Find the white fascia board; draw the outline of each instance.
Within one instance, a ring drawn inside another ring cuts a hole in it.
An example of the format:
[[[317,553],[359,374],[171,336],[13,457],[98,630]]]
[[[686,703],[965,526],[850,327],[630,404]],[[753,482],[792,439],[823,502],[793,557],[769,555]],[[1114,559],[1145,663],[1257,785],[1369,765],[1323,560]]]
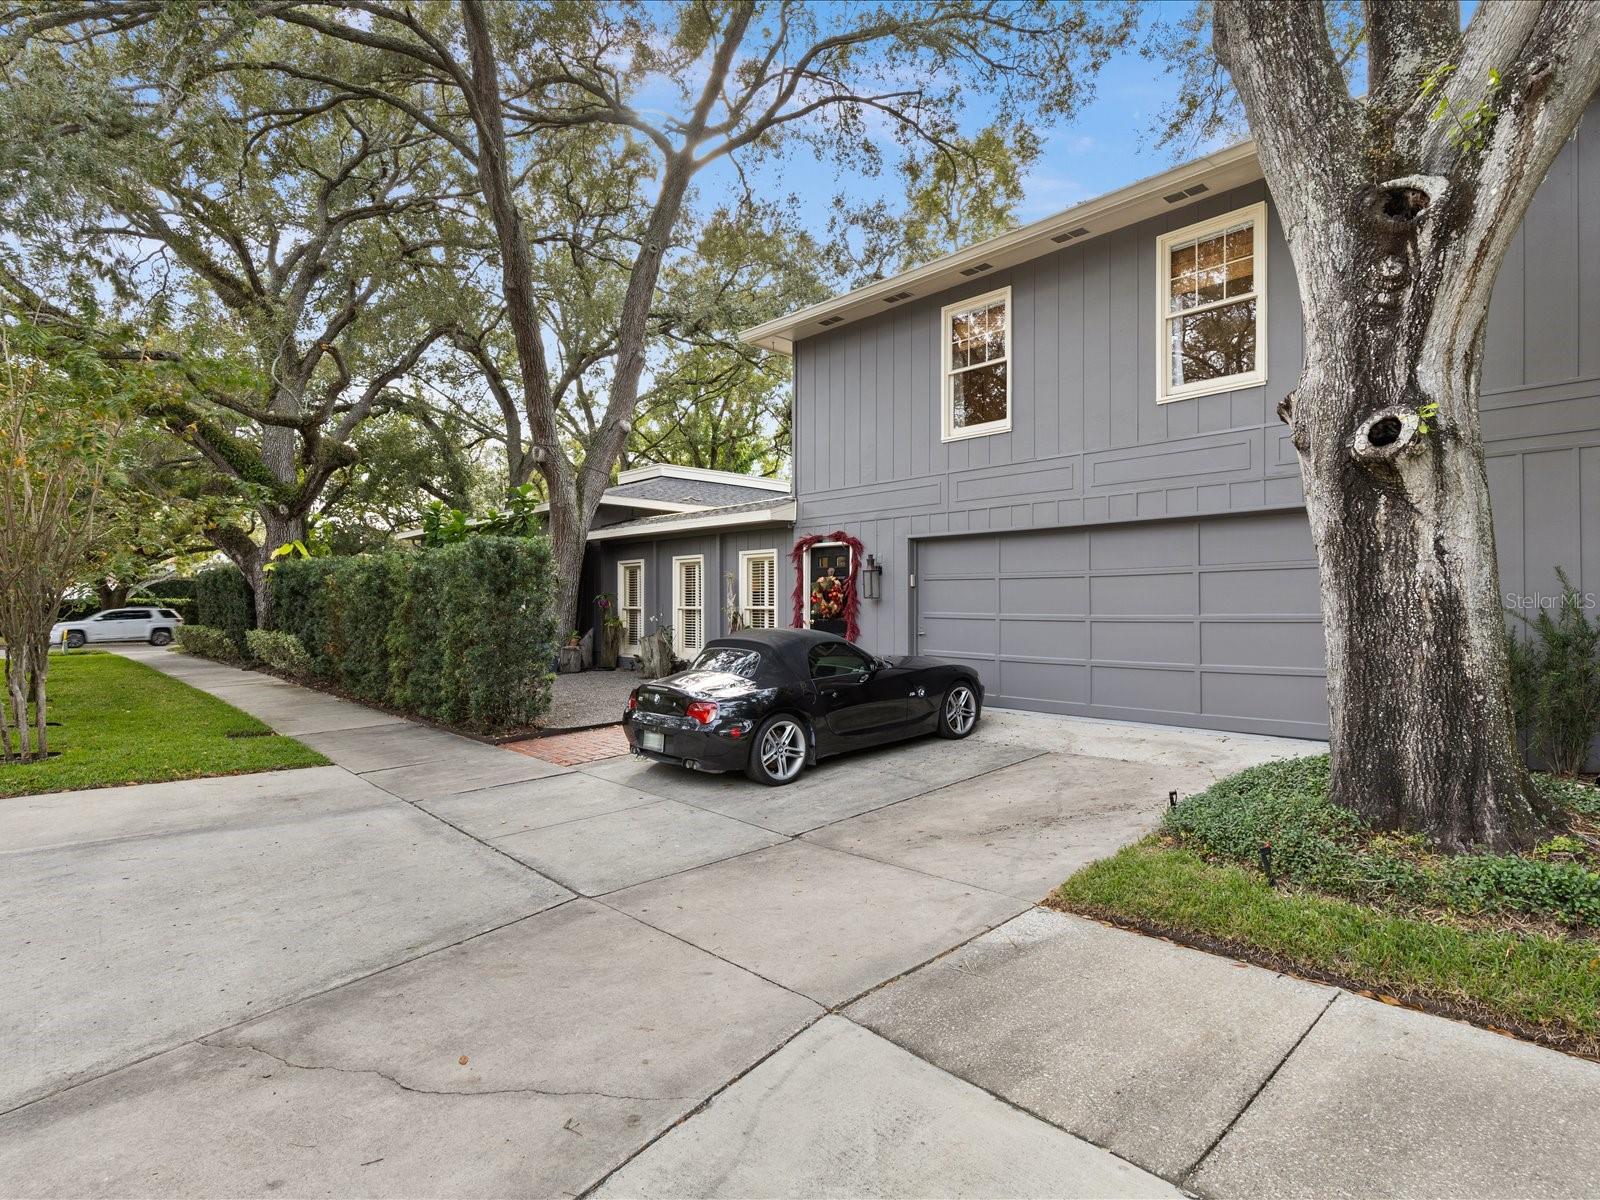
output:
[[[747,475],[734,472],[664,464],[651,464],[619,473],[618,485],[658,478],[667,478],[726,483],[733,485],[787,493],[790,489],[790,483],[785,480]]]
[[[767,508],[728,514],[709,513],[701,515],[687,514],[683,518],[662,521],[643,526],[628,524],[604,527],[589,531],[588,542],[623,539],[630,540],[647,540],[656,537],[703,530],[734,528],[770,524],[792,524],[796,516],[796,502],[792,501]]]

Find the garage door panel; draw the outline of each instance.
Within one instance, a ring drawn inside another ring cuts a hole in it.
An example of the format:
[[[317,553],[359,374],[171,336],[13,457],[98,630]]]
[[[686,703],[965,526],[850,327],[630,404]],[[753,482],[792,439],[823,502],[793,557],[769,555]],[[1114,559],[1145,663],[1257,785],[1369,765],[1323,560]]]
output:
[[[1001,611],[1007,615],[1043,614],[1065,616],[1087,616],[1089,588],[1087,578],[1080,575],[1037,578],[1007,578],[1000,580]]]
[[[922,610],[931,613],[977,613],[992,616],[996,608],[999,594],[998,581],[993,577],[962,579],[922,579]]]
[[[1206,571],[1200,575],[1201,612],[1207,615],[1244,615],[1275,614],[1316,616],[1320,608],[1318,573],[1314,566]]]
[[[1208,666],[1250,666],[1306,669],[1320,672],[1324,665],[1325,646],[1320,622],[1281,622],[1232,621],[1228,622],[1204,622],[1201,627],[1201,662]]]
[[[1321,675],[1288,675],[1263,672],[1223,672],[1205,671],[1201,675],[1202,712],[1206,715],[1280,722],[1303,722],[1320,726],[1326,722],[1325,682]]]
[[[1066,530],[998,532],[918,542],[918,650],[970,664],[980,672],[991,703],[1096,716],[1307,736],[1326,736],[1322,637],[1315,561],[1303,513],[1272,513]]]
[[[1306,517],[1300,513],[1277,513],[1203,521],[1199,526],[1200,565],[1219,565],[1303,561],[1315,561],[1315,552]]]
[[[1103,661],[1175,664],[1192,664],[1195,660],[1195,627],[1193,622],[1119,621],[1098,618],[1093,621],[1090,643],[1090,658]]]
[[[998,694],[1012,699],[1064,706],[1082,706],[1088,702],[1088,668],[1084,665],[1004,661],[1000,665],[1000,684]]]
[[[1195,564],[1196,544],[1195,526],[1189,522],[1098,527],[1090,531],[1090,566],[1094,571],[1152,567],[1191,566]]]
[[[1197,596],[1195,575],[1188,573],[1095,575],[1090,581],[1090,611],[1094,614],[1131,616],[1150,615],[1193,615],[1196,611]]]
[[[999,560],[1001,572],[1005,574],[1054,571],[1061,572],[1084,571],[1089,565],[1088,532],[1050,530],[1009,535],[999,540]]]
[[[995,621],[992,616],[970,617],[938,617],[929,615],[919,621],[919,628],[923,633],[921,651],[948,656],[973,655],[994,657]]]
[[[1122,709],[1137,709],[1166,713],[1197,713],[1199,697],[1195,673],[1189,669],[1168,669],[1148,667],[1111,667],[1098,665],[1091,666],[1090,699],[1095,706]]]
[[[1006,617],[1000,621],[1000,655],[1005,656],[1083,660],[1090,657],[1088,622],[1082,619],[1051,618],[1023,620]]]
[[[925,575],[995,575],[998,568],[998,546],[993,538],[929,539],[918,544],[918,570]]]

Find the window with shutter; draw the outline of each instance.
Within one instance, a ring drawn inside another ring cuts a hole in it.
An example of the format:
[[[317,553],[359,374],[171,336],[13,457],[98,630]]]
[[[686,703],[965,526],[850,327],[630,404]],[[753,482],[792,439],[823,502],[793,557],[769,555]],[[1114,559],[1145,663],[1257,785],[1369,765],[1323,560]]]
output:
[[[644,564],[642,560],[631,560],[618,563],[618,584],[617,589],[619,616],[623,623],[622,653],[631,656],[638,654],[643,630],[643,580]]]
[[[777,580],[777,561],[775,551],[747,551],[741,553],[742,605],[746,625],[753,629],[776,628]]]
[[[690,658],[704,646],[703,556],[674,557],[674,649],[679,657]]]

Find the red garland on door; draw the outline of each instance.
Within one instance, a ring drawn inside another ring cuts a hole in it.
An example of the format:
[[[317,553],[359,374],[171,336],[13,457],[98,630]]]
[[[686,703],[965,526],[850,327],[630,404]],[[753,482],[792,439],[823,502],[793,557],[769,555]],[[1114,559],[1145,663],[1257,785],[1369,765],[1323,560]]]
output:
[[[804,560],[806,551],[817,543],[839,543],[847,546],[851,552],[850,572],[845,582],[845,606],[843,614],[846,624],[846,640],[853,642],[859,638],[859,619],[858,574],[863,554],[863,543],[841,530],[833,533],[809,535],[800,539],[795,543],[790,555],[795,571],[796,582],[793,593],[793,628],[803,628],[806,599]]]

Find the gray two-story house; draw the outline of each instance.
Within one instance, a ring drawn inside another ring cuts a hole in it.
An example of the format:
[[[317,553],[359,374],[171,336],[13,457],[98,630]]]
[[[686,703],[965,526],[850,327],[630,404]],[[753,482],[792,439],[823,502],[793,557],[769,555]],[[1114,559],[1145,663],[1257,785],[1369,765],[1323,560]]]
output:
[[[991,704],[1063,713],[1292,735],[1327,735],[1316,562],[1303,510],[1298,461],[1274,406],[1295,385],[1301,362],[1301,318],[1292,264],[1250,144],[1218,152],[1023,228],[748,331],[747,341],[794,358],[794,524],[772,503],[697,514],[695,529],[603,529],[601,579],[634,579],[683,624],[686,572],[702,605],[690,643],[721,631],[728,607],[757,624],[790,624],[797,581],[803,599],[825,568],[845,577],[856,555],[879,567],[859,602],[860,642],[878,654],[928,653],[972,663],[983,675]],[[1504,590],[1511,605],[1546,603],[1558,595],[1557,566],[1583,589],[1600,592],[1600,116],[1593,109],[1542,187],[1498,281],[1487,333],[1481,404]],[[861,546],[815,544],[790,563],[795,540],[839,531]]]

